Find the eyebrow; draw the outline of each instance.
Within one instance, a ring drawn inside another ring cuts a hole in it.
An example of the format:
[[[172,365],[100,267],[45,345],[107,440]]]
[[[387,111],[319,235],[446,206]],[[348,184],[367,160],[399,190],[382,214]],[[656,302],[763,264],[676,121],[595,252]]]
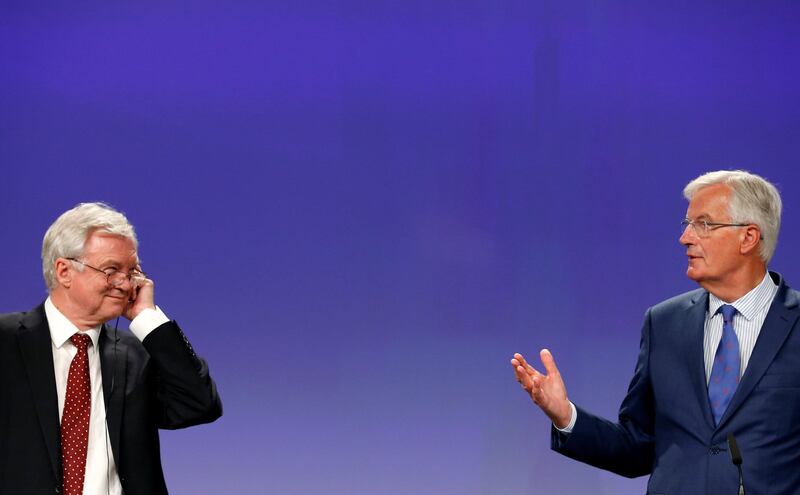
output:
[[[104,270],[109,268],[117,270],[126,266],[126,263],[113,259],[108,259],[101,262],[96,265],[100,268]],[[139,265],[138,260],[134,265],[133,265],[128,268],[130,270],[136,270]]]

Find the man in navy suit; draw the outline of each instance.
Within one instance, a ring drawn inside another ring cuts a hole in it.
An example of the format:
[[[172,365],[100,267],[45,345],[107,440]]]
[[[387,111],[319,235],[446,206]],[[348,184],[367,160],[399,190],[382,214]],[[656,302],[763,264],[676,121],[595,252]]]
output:
[[[176,322],[168,319],[154,301],[154,283],[140,269],[135,231],[124,215],[103,204],[86,202],[64,213],[53,223],[44,236],[42,251],[43,274],[50,294],[42,304],[28,312],[0,315],[0,494],[29,495],[163,495],[167,493],[160,457],[158,428],[175,429],[213,421],[222,414],[221,402],[205,361],[198,357]],[[131,321],[130,332],[117,330],[105,324],[123,316]]]
[[[800,494],[800,331],[797,327],[800,314],[800,293],[790,288],[779,274],[766,270],[775,248],[780,225],[781,199],[774,186],[759,176],[741,171],[721,171],[704,174],[688,184],[683,192],[689,203],[680,241],[688,257],[687,276],[702,287],[651,307],[646,313],[636,368],[616,423],[596,416],[569,402],[566,388],[549,350],[540,351],[544,374],[531,367],[520,353],[510,361],[520,384],[552,422],[552,449],[572,458],[631,478],[649,474],[648,494],[737,494],[739,475],[728,454],[727,434],[734,434],[743,457],[743,479],[748,495]]]

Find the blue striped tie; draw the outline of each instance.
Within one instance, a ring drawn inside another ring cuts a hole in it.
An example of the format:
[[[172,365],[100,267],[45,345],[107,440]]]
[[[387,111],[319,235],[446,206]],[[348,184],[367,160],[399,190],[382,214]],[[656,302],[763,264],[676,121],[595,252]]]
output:
[[[719,308],[724,320],[722,335],[715,356],[708,387],[708,394],[714,418],[715,424],[719,423],[739,383],[740,369],[739,343],[733,328],[733,319],[736,309],[730,305],[724,305]]]

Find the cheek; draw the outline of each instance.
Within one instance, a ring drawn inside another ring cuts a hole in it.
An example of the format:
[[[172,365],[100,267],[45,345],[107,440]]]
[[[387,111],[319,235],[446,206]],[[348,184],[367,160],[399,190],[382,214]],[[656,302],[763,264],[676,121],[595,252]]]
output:
[[[704,260],[705,264],[710,265],[718,262],[721,254],[720,249],[712,244],[705,246],[701,246],[700,250]]]
[[[123,300],[115,299],[106,299],[105,303],[105,307],[115,312],[120,310],[125,307],[125,303]]]
[[[718,264],[728,264],[737,263],[738,259],[738,251],[733,244],[725,246],[720,246],[715,250],[715,254],[714,258]]]
[[[104,287],[93,287],[84,289],[82,296],[87,303],[93,303],[100,306],[105,298],[106,291]]]

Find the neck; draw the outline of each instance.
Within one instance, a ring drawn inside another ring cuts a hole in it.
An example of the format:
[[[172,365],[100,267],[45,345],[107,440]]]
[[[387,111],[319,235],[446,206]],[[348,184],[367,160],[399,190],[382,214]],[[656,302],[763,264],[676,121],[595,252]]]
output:
[[[739,299],[759,285],[763,279],[766,272],[766,266],[762,264],[761,265],[749,267],[731,275],[724,280],[720,280],[705,282],[701,284],[703,288],[723,301],[727,303],[731,303]]]

